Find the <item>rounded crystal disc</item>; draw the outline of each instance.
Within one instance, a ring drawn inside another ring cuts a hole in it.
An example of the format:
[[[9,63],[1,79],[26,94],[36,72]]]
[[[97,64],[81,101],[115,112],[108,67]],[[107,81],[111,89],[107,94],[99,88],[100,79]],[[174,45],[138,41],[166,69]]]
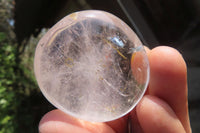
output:
[[[87,11],[75,12],[65,17],[50,29],[38,43],[35,54],[34,67],[36,78],[40,88],[45,97],[56,107],[64,112],[77,118],[89,121],[100,122],[110,121],[122,117],[133,109],[145,93],[149,78],[149,65],[147,56],[141,42],[133,31],[121,20],[112,14],[103,11],[89,10]]]

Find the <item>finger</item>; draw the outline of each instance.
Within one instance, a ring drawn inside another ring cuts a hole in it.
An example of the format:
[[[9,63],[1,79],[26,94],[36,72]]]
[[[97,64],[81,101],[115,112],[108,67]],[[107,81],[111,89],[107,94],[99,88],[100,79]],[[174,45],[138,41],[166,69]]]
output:
[[[138,82],[136,83],[142,84],[146,84],[148,72],[147,73],[148,67],[148,60],[146,56],[147,51],[148,53],[149,51],[150,50],[146,47],[145,47],[146,54],[145,52],[143,51],[136,51],[132,54],[131,61],[131,67],[132,73],[134,77],[134,79]]]
[[[148,58],[149,60],[149,55],[151,51],[148,47],[144,46],[144,48]],[[149,87],[148,85],[145,93],[145,95],[149,94],[148,89],[149,91]]]
[[[188,112],[187,93],[187,77],[186,66],[185,62],[180,53],[176,50],[172,48],[163,46],[162,46],[152,49],[149,54],[150,70],[149,94],[152,95],[156,96],[162,99],[168,103],[171,108],[172,106],[172,108],[177,116],[180,120],[184,127],[187,132],[190,132],[190,128]]]
[[[107,122],[105,123],[112,128],[115,132],[116,133],[126,133],[128,130],[128,115],[130,114],[128,114],[123,117],[113,121]]]
[[[136,108],[138,119],[144,133],[184,133],[185,131],[180,121],[177,117],[176,115],[168,104],[162,100],[154,96],[147,95],[143,97],[143,98]]]
[[[139,70],[136,68],[143,68],[144,64],[143,61],[144,63],[144,55],[145,57],[144,53],[140,52],[139,52],[135,55],[134,60],[131,61],[133,75],[134,75],[136,80],[140,83],[144,82],[143,83],[145,82],[143,81],[146,81],[145,77],[148,76],[144,74],[146,73],[142,73],[146,71],[141,72],[143,71],[139,71],[139,74],[137,70]],[[137,113],[135,109],[130,112],[131,126],[131,131],[135,133],[143,133],[142,129],[138,120]],[[147,55],[148,57],[149,55],[151,50],[148,47],[144,46],[145,51]],[[148,93],[148,87],[145,93],[146,96]],[[147,63],[146,66],[148,66]],[[146,67],[145,69],[147,69]]]
[[[136,111],[136,109],[132,110],[130,114],[131,122],[131,133],[133,132],[134,133],[144,133],[140,124],[139,120],[138,119],[138,115]],[[136,107],[137,109],[137,106]]]
[[[75,118],[70,116],[59,110],[53,110],[45,115],[41,120],[39,126],[39,132],[42,133],[72,133],[70,132],[77,133],[114,133],[114,130],[106,124],[104,123],[96,123],[88,122],[81,120],[79,120]]]

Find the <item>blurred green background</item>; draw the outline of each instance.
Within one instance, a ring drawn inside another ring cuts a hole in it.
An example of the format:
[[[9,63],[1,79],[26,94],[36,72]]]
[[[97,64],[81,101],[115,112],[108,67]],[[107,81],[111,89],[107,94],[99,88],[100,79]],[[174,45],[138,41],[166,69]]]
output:
[[[40,36],[36,38],[31,36],[29,39],[23,42],[19,43],[14,32],[14,0],[0,0],[0,133],[30,133],[37,132],[37,126],[42,115],[53,107],[49,104],[47,102],[42,95],[39,90],[33,73],[33,63],[34,51]]]

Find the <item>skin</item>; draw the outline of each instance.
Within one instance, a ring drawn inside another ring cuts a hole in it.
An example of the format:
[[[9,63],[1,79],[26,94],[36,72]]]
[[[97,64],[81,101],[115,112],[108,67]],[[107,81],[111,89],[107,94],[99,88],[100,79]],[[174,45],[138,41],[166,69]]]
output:
[[[187,94],[187,69],[186,64],[181,54],[176,50],[172,48],[164,46],[160,46],[150,50],[146,48],[150,64],[150,80],[148,88],[146,93],[142,99],[138,104],[135,109],[125,116],[119,119],[110,122],[104,123],[96,123],[88,122],[74,118],[68,115],[57,109],[49,112],[45,115],[44,115],[39,124],[39,132],[42,133],[100,133],[124,133],[128,132],[128,123],[131,121],[129,128],[135,133],[191,133],[191,129],[189,121],[188,109]]]

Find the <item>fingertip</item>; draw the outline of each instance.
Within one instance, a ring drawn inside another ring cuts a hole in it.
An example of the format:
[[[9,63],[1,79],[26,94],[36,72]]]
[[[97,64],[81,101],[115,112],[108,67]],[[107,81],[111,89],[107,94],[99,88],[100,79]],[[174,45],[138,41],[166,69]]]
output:
[[[60,121],[49,121],[47,122],[46,122],[40,125],[39,128],[39,133],[72,133],[70,132],[77,133],[92,133],[87,130],[83,128],[79,127],[75,125],[69,124],[71,123],[67,123]]]
[[[166,46],[160,46],[151,50],[149,56],[151,71],[156,74],[160,74],[165,73],[166,75],[171,74],[173,74],[175,76],[182,76],[186,77],[187,74],[186,73],[187,69],[186,64],[181,54],[176,49]]]
[[[113,129],[106,124],[104,123],[100,123],[90,122],[82,120],[77,119],[57,109],[52,111],[51,111],[44,115],[39,124],[39,132],[42,133],[58,133],[56,132],[63,133],[69,132],[78,133],[97,133],[101,132],[102,133],[112,133],[114,132]]]
[[[42,118],[39,124],[39,126],[44,124],[45,123],[51,121],[57,121],[69,123],[76,125],[78,124],[78,120],[76,118],[72,117],[57,109],[56,109],[54,110],[53,110],[45,114]]]
[[[81,127],[76,119],[67,115],[61,111],[57,109],[55,110],[53,110],[44,115],[39,124],[39,132],[42,133],[58,133],[56,132],[63,133],[69,132],[80,133],[78,132],[86,133],[90,133],[89,131]]]

